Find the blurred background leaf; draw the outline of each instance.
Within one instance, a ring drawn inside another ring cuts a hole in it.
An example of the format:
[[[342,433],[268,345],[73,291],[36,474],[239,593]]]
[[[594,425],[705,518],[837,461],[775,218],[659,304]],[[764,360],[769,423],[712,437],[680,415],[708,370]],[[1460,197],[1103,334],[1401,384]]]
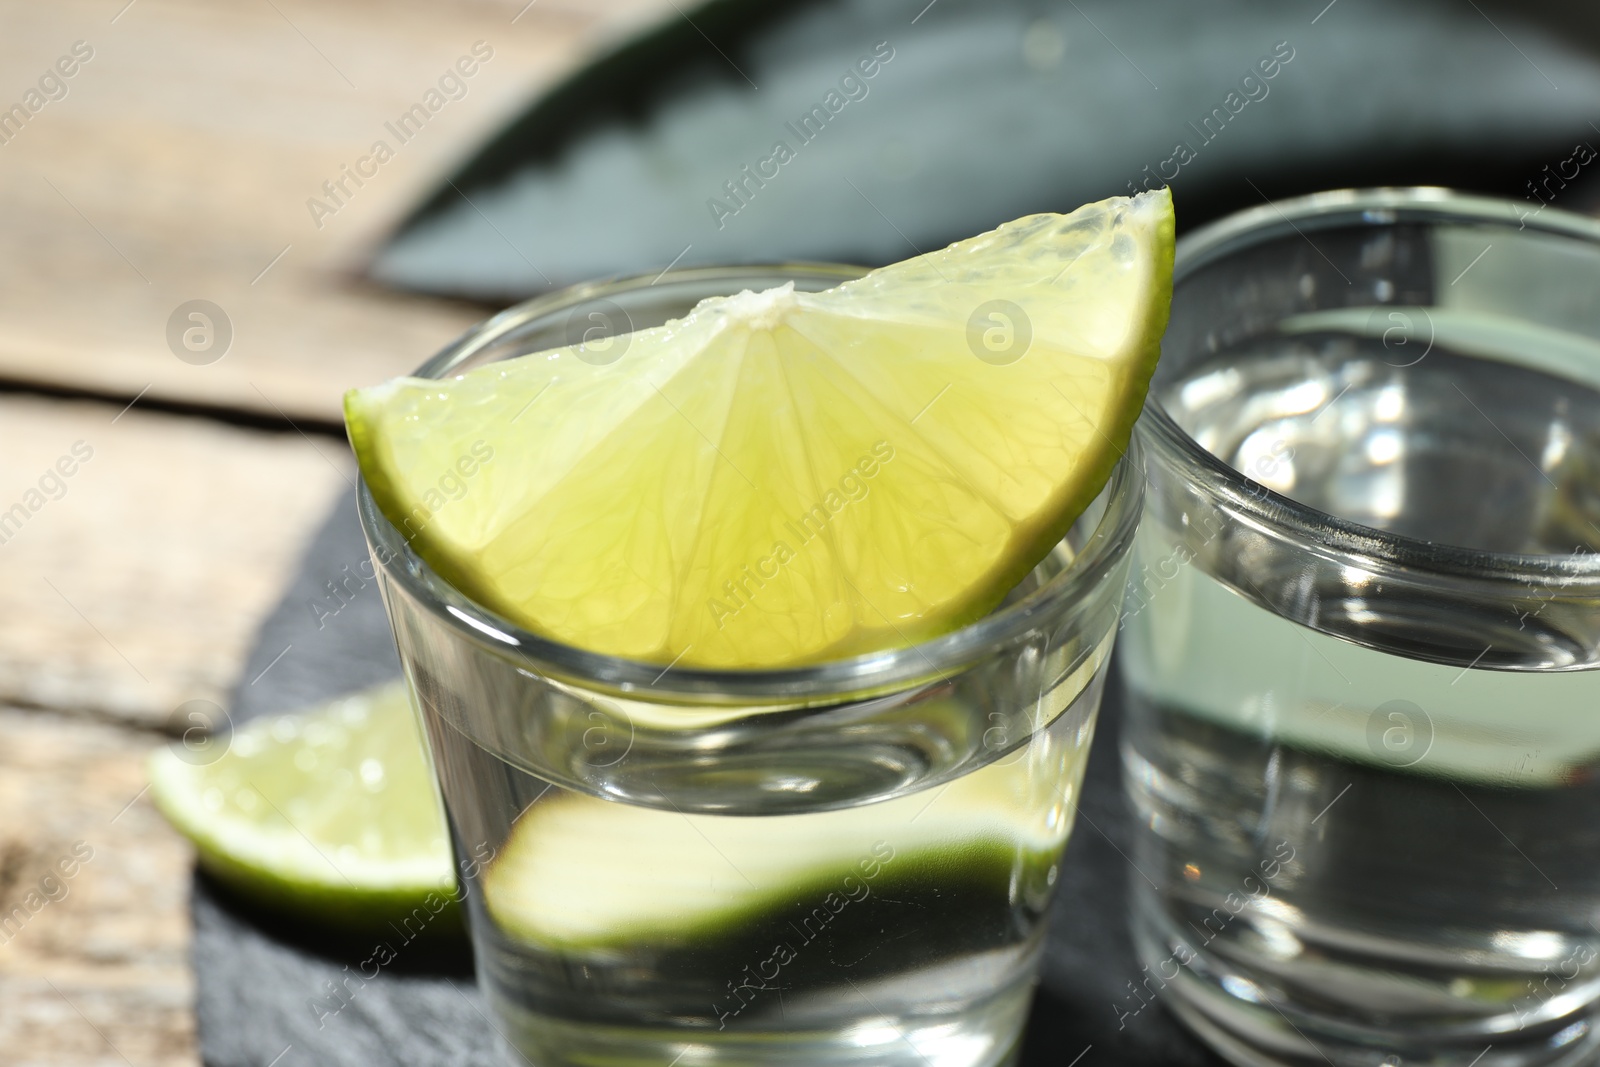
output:
[[[1292,0],[796,0],[714,0],[672,14],[557,85],[490,141],[412,214],[370,263],[373,278],[401,288],[499,302],[589,278],[706,263],[786,260],[894,261],[1031,211],[1053,210],[1171,180],[1186,228],[1261,200],[1336,187],[1384,184],[1444,184],[1523,199],[1535,183],[1562,208],[1587,208],[1586,172],[1572,184],[1551,177],[1580,141],[1600,142],[1600,8],[1569,3],[1496,4],[1481,0]],[[809,142],[798,123],[833,90],[836,111]],[[876,46],[893,54],[871,77],[840,84]],[[795,156],[765,165],[780,140]]]

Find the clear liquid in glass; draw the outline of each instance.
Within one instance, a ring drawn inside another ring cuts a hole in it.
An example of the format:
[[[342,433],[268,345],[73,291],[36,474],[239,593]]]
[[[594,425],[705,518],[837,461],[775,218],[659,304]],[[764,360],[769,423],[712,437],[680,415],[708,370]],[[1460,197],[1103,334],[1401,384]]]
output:
[[[1103,656],[1038,696],[1036,731],[1019,745],[972,735],[973,710],[951,707],[941,745],[991,744],[994,758],[950,781],[923,786],[915,751],[876,753],[897,784],[888,800],[857,767],[829,783],[826,765],[796,777],[780,814],[737,765],[726,768],[726,788],[709,791],[703,767],[691,794],[665,785],[651,798],[579,791],[529,773],[529,763],[664,767],[683,754],[651,751],[645,731],[617,730],[626,713],[588,730],[541,737],[537,760],[486,740],[473,723],[500,714],[492,694],[460,691],[471,680],[413,677],[458,857],[463,858],[479,978],[514,1047],[532,1064],[853,1064],[980,1067],[1010,1062],[1028,1008],[1046,913],[1070,825],[1103,679]],[[733,730],[759,722],[761,712],[717,711]],[[565,736],[573,753],[551,751]]]
[[[1448,643],[1482,639],[1479,666],[1422,661],[1330,636],[1264,609],[1173,552],[1174,542],[1148,519],[1140,537],[1120,641],[1130,700],[1121,751],[1139,833],[1134,860],[1159,890],[1136,878],[1135,934],[1150,989],[1238,1062],[1313,1064],[1544,1064],[1576,1062],[1593,1053],[1600,959],[1600,672],[1552,669],[1575,659],[1582,635],[1563,633],[1556,617],[1489,601],[1465,616],[1374,588],[1340,606],[1368,626]],[[1266,339],[1218,355],[1163,390],[1163,406],[1204,447],[1273,491],[1357,523],[1447,545],[1533,555],[1600,548],[1600,392],[1564,376],[1559,352],[1533,370],[1436,343],[1421,360],[1405,360],[1370,333],[1328,332]],[[1221,552],[1233,584],[1294,581]],[[1535,352],[1543,341],[1532,335],[1508,343]]]

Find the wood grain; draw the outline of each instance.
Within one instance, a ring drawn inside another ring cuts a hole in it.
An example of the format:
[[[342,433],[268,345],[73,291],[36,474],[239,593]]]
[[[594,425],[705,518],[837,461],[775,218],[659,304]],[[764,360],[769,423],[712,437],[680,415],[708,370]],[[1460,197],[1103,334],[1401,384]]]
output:
[[[548,0],[439,4],[274,0],[222,5],[192,0],[76,0],[47,4],[7,0],[0,4],[0,110],[14,103],[81,40],[94,54],[65,82],[66,97],[46,103],[0,150],[0,196],[8,206],[0,237],[0,378],[63,384],[130,398],[139,394],[334,421],[343,390],[406,372],[482,315],[481,309],[382,292],[352,281],[349,273],[368,245],[463,154],[545,85],[615,33],[671,8],[668,0]],[[201,367],[180,361],[167,346],[166,322],[179,303],[207,298],[222,308],[234,327],[232,345],[221,360]],[[402,145],[384,126],[420,100],[476,41],[494,53],[414,138]],[[306,203],[383,138],[395,155],[318,226]]]
[[[283,419],[336,422],[343,390],[408,370],[483,314],[480,309],[380,292],[351,279],[364,250],[463,152],[609,36],[670,9],[670,0],[494,0],[454,3],[276,0],[221,5],[195,0],[0,0],[0,117],[81,41],[91,55],[19,130],[0,127],[0,455],[0,1005],[0,1061],[9,1065],[187,1067],[197,1064],[186,900],[192,854],[143,798],[144,758],[181,702],[225,702],[259,622],[278,597],[303,544],[354,471],[342,442],[148,411],[156,399]],[[494,50],[465,87],[318,227],[306,202],[351,165],[478,40]],[[234,333],[225,355],[209,364],[181,361],[168,344],[167,321],[179,304],[199,298],[221,306]],[[9,381],[116,399],[109,404],[2,392]],[[93,852],[62,881],[75,847]]]
[[[144,761],[154,743],[147,734],[116,726],[0,707],[0,1004],[0,1061],[18,1066],[85,1067],[113,1064],[184,1067],[197,1062],[192,1014],[193,982],[187,963],[189,846],[162,821],[144,795]]]
[[[302,547],[354,470],[345,445],[336,440],[237,428],[206,420],[145,413],[100,403],[0,396],[0,537],[8,538],[0,547],[0,701],[93,714],[159,729],[178,705],[193,698],[221,702],[232,685],[259,620],[275,601]]]

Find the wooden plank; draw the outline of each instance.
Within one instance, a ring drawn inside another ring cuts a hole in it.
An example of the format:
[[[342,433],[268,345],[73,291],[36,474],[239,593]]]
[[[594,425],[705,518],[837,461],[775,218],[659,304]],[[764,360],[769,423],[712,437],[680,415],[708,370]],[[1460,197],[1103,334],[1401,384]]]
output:
[[[185,700],[222,701],[235,679],[258,622],[278,597],[303,545],[354,472],[346,446],[334,439],[265,432],[96,403],[0,396],[0,576],[0,701],[97,714],[159,728]]]
[[[124,396],[161,398],[332,422],[344,389],[406,371],[481,315],[474,309],[376,292],[348,280],[360,252],[465,149],[606,35],[666,7],[666,0],[552,0],[445,4],[287,1],[222,6],[188,0],[77,0],[47,5],[0,0],[0,113],[82,40],[94,53],[23,127],[0,138],[0,191],[9,206],[0,235],[0,378]],[[117,723],[160,728],[184,700],[224,701],[257,626],[353,465],[339,442],[147,413],[136,406],[0,395],[0,797],[0,1058],[19,1065],[195,1065],[186,895],[191,854],[140,793],[152,734]],[[451,102],[318,228],[305,201],[359,157],[479,39],[495,52]],[[222,306],[234,330],[228,353],[210,364],[179,360],[166,339],[172,309],[198,297]]]
[[[670,0],[552,0],[433,4],[303,0],[221,5],[194,0],[81,0],[48,4],[2,0],[0,110],[20,101],[64,56],[75,69],[60,100],[49,100],[0,146],[0,196],[9,207],[0,235],[0,378],[63,384],[129,397],[141,394],[336,421],[342,391],[411,369],[482,315],[481,309],[377,291],[349,279],[363,250],[462,153],[610,35],[670,9]],[[223,309],[234,334],[225,356],[207,366],[183,362],[168,347],[167,322],[180,303],[206,299]],[[404,143],[386,127],[440,86],[440,79],[463,56],[476,63],[475,73]],[[359,188],[347,179],[336,214],[314,217],[307,201],[333,202],[321,186],[359,164],[380,139],[394,152]]]
[[[192,859],[189,846],[164,823],[143,793],[143,763],[153,743],[148,733],[58,715],[0,708],[0,1003],[0,1060],[21,1067],[82,1067],[135,1064],[144,1067],[188,1067],[198,1062],[192,1014],[193,980],[188,968],[188,872]]]

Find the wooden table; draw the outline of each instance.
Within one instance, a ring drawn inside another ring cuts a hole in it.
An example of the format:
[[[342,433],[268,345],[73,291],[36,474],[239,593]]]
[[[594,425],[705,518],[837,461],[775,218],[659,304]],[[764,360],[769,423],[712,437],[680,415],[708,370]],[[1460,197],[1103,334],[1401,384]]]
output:
[[[0,1040],[0,1060],[14,1065],[193,1064],[197,1061],[186,950],[189,851],[147,803],[142,763],[185,700],[226,701],[254,628],[354,466],[337,430],[341,392],[409,369],[483,313],[474,307],[384,293],[354,279],[364,250],[461,155],[549,81],[627,28],[671,13],[670,0],[459,0],[454,3],[270,0],[221,5],[201,0],[0,0],[0,109],[37,100],[37,111],[0,132],[0,514]],[[329,215],[314,218],[306,202],[366,154],[371,143],[478,41],[493,54],[424,129]],[[167,336],[174,309],[195,299],[221,307],[233,334],[221,359],[177,358]]]

